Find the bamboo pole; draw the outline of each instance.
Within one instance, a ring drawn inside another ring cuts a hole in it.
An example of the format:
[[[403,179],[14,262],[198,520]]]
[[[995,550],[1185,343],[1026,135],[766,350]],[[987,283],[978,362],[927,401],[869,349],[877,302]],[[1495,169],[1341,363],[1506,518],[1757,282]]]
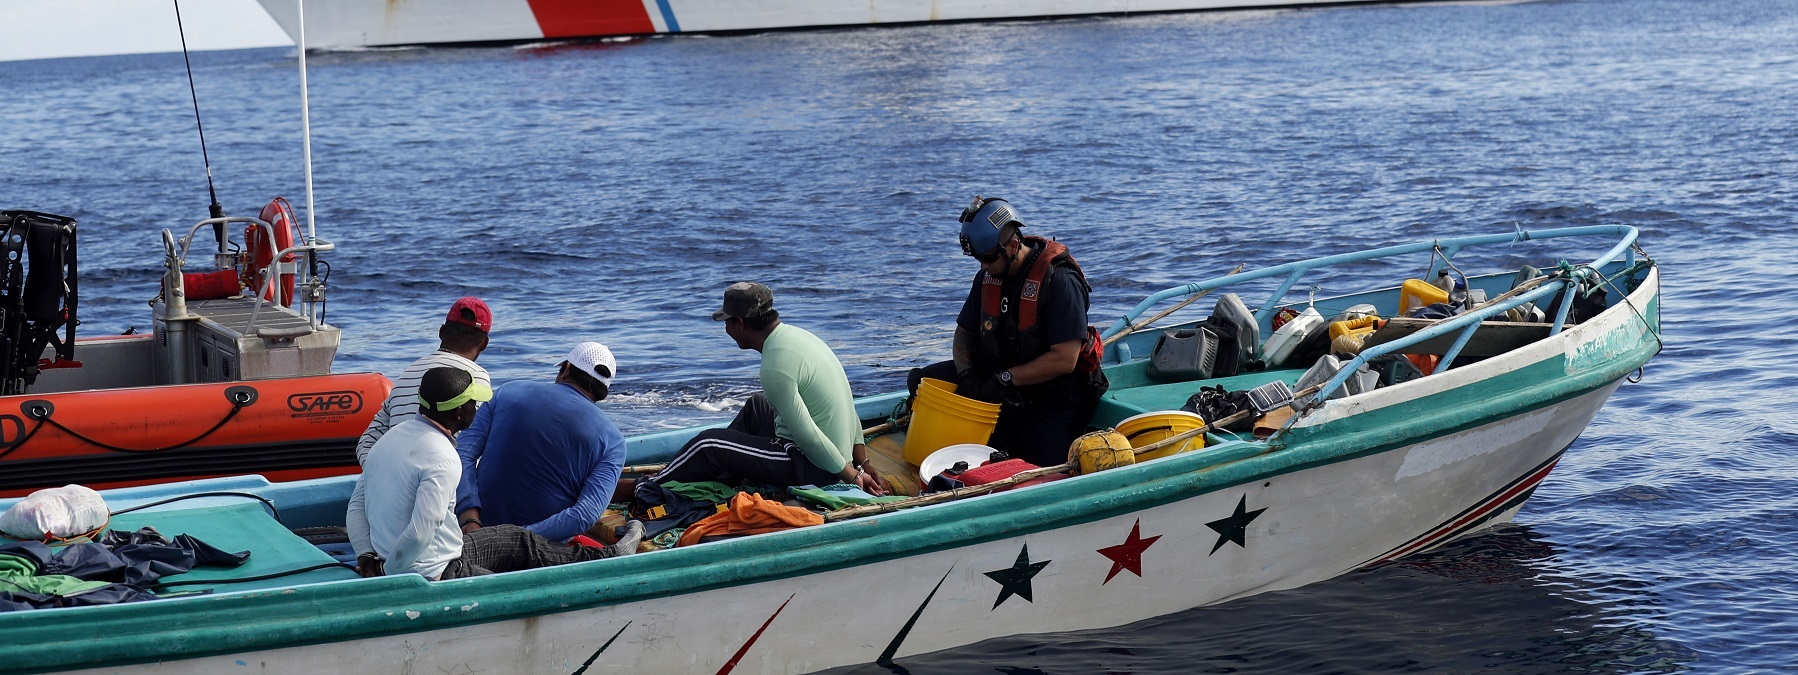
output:
[[[995,482],[976,486],[970,486],[899,501],[853,507],[824,514],[825,522],[833,522],[845,519],[890,512],[905,508],[934,504],[983,494],[1033,479],[1070,470],[1077,467],[1078,461],[1053,466],[1029,470]]]
[[[1025,471],[995,482],[977,486],[970,486],[899,501],[853,507],[825,514],[826,523],[859,517],[894,512],[902,509],[930,505],[988,493],[1041,477],[1078,468],[1078,460],[1073,460],[1059,465]],[[1196,429],[1180,433],[1163,440],[1134,449],[1139,452],[1148,452],[1179,443],[1219,427],[1227,426],[1256,414],[1255,410],[1242,410],[1213,422],[1209,422]],[[1293,394],[1295,400],[1321,391],[1321,385],[1313,385]]]
[[[1206,296],[1214,289],[1206,289],[1189,297],[1173,307],[1158,314],[1145,321],[1129,325],[1118,333],[1106,338],[1103,342],[1103,346],[1109,346],[1119,340],[1137,331],[1145,328],[1181,309]],[[1242,270],[1245,265],[1239,264],[1230,272],[1224,276],[1234,275]]]
[[[910,415],[906,414],[898,418],[863,430],[863,436],[872,436],[886,433],[897,429],[905,425],[909,422]]]

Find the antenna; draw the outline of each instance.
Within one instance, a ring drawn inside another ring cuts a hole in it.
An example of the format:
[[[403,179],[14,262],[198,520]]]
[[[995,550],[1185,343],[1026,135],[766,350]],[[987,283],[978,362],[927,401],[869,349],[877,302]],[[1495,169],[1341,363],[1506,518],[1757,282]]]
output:
[[[224,217],[223,209],[217,198],[203,128],[188,48],[185,39],[184,28],[179,9],[179,0],[173,0],[184,61],[186,65],[187,76],[190,87],[190,94],[195,112],[196,124],[199,134],[211,202],[209,208],[210,217],[215,219]],[[226,253],[226,240],[223,222],[213,225],[219,253]]]
[[[307,225],[306,240],[308,247],[305,254],[307,262],[306,276],[307,314],[317,326],[324,326],[325,288],[319,277],[320,263],[317,246],[313,172],[306,59],[305,16],[304,0],[296,0],[298,11],[297,45],[301,91],[304,176],[305,180]],[[314,307],[318,313],[313,314]]]
[[[308,228],[307,235],[308,242],[316,239],[315,210],[313,187],[313,169],[312,164],[306,60],[305,18],[304,0],[296,0],[298,7],[298,48],[301,91],[303,150],[307,219]]]

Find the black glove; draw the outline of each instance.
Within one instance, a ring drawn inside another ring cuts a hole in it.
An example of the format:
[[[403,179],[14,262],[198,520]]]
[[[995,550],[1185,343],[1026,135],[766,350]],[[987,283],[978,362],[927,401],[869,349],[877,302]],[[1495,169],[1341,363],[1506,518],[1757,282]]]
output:
[[[985,377],[971,376],[963,378],[958,385],[957,394],[964,397],[988,403],[1000,403],[1004,401],[1006,391],[1009,387],[998,379],[997,374]]]
[[[998,383],[999,389],[999,402],[1006,406],[1013,408],[1023,408],[1027,402],[1020,390],[1011,382],[999,380],[996,375],[993,381]]]

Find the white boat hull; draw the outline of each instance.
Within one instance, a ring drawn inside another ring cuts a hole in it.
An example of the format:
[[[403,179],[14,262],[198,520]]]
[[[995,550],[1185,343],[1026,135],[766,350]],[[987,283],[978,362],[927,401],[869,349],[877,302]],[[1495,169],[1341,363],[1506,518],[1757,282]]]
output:
[[[1088,15],[1345,3],[1361,0],[985,0],[343,0],[313,0],[306,4],[306,41],[308,48],[337,49],[402,45],[521,41],[561,38],[694,32],[721,32],[772,29]],[[298,9],[291,0],[258,0],[289,36],[298,41]]]
[[[1467,533],[1509,520],[1618,385],[1614,384],[1517,416],[1385,452],[1315,467],[1093,522],[860,566],[646,601],[416,633],[135,666],[133,673],[243,672],[245,664],[262,672],[393,672],[401,662],[407,672],[484,672],[544,673],[597,672],[803,672],[942,650],[1002,636],[1116,626],[1254,594],[1302,586],[1390,558],[1427,550]],[[396,606],[383,610],[394,616],[475,611],[474,606]],[[1100,551],[1130,544],[1133,532],[1140,548],[1135,570]],[[990,574],[1030,574],[1028,583],[1012,582],[1012,593]],[[1241,544],[1227,536],[1232,517],[1241,525]]]

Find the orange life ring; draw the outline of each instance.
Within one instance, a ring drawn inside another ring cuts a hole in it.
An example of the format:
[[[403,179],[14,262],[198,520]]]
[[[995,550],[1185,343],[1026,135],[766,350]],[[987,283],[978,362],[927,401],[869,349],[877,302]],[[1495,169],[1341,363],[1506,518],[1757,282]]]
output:
[[[252,294],[262,288],[265,282],[263,274],[276,252],[287,249],[304,238],[299,231],[296,217],[290,203],[283,197],[276,197],[260,211],[258,218],[270,224],[273,228],[274,240],[271,247],[266,231],[253,223],[245,229],[246,254],[251,266],[240,275],[251,287]],[[295,281],[295,273],[282,271],[275,285],[263,294],[263,299],[285,306],[292,306]],[[297,257],[290,253],[280,259],[283,264],[292,264]]]

